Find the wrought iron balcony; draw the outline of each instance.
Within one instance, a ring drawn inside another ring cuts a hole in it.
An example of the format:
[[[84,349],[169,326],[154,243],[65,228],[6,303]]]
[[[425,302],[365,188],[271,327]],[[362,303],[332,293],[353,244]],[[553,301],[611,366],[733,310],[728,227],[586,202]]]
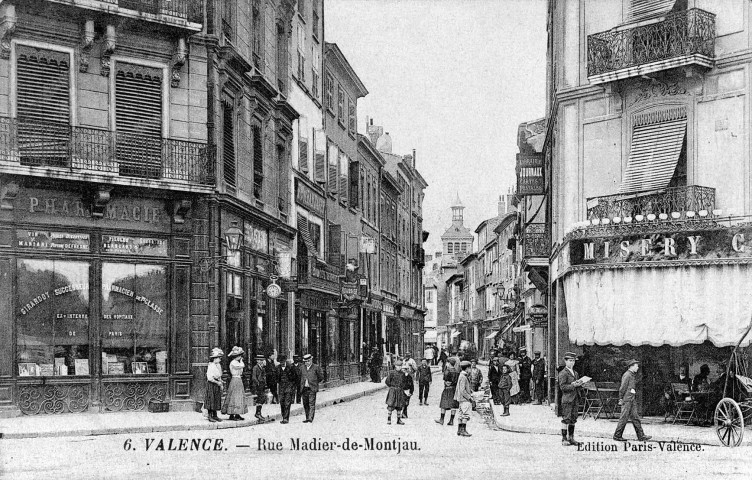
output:
[[[712,211],[715,207],[715,188],[700,186],[686,186],[626,194],[612,195],[587,199],[588,209],[588,219],[600,218],[629,217],[652,214],[658,215],[662,213],[670,215],[674,212],[679,212],[683,217],[686,211],[697,212],[703,210]]]
[[[588,76],[591,83],[602,83],[641,75],[652,72],[694,64],[709,67],[713,66],[716,31],[714,14],[700,9],[695,8],[669,14],[660,22],[623,29],[618,28],[588,36],[587,42]]]
[[[535,257],[548,259],[550,252],[550,238],[549,231],[545,224],[539,223],[534,223],[526,226],[524,231],[522,240],[523,256],[526,259]]]
[[[76,6],[93,10],[98,10],[114,14],[179,26],[184,26],[197,31],[204,22],[203,17],[203,0],[47,0],[54,3]]]
[[[181,140],[145,136],[85,127],[74,127],[67,124],[36,122],[0,117],[0,168],[10,165],[21,167],[51,167],[51,171],[57,170],[88,175],[105,174],[110,177],[176,181],[199,186],[210,186],[214,184],[214,158],[206,144]]]

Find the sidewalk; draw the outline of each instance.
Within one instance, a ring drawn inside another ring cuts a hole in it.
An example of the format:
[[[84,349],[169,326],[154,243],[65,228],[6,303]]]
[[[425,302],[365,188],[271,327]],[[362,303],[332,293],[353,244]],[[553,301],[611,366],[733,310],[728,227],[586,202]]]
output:
[[[219,423],[209,423],[204,415],[194,412],[149,413],[145,411],[114,413],[97,413],[23,416],[11,418],[0,418],[0,439],[13,439],[49,437],[85,436],[196,430],[210,430],[245,427],[259,424],[253,416],[253,407],[249,405],[249,411],[244,421],[223,421]],[[319,391],[316,404],[317,409],[349,401],[384,390],[386,386],[382,383],[363,382],[355,383]],[[277,421],[281,420],[280,408],[278,404],[264,406],[263,414]],[[293,404],[291,408],[291,417],[305,413],[302,404]],[[432,369],[435,374],[440,371],[437,367]]]
[[[560,436],[561,425],[560,418],[554,415],[552,408],[546,405],[510,405],[510,416],[502,417],[503,407],[491,404],[496,425],[503,430],[515,432],[543,434]],[[652,436],[651,441],[692,443],[706,445],[717,446],[721,445],[713,427],[702,427],[665,423],[662,418],[658,419],[652,418],[643,419],[643,427],[646,434]],[[617,425],[617,419],[607,419],[601,418],[597,420],[589,417],[585,419],[578,419],[576,426],[576,436],[581,442],[592,438],[607,439],[617,444],[612,438]],[[625,430],[624,437],[631,442],[637,442],[633,427],[629,423]]]

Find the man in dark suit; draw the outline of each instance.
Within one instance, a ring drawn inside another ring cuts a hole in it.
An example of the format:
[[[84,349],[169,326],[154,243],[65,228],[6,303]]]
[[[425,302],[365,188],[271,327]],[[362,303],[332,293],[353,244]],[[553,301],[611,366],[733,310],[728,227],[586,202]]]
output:
[[[644,434],[641,423],[637,406],[636,395],[636,374],[639,368],[639,362],[634,359],[628,362],[628,369],[623,375],[619,392],[619,403],[622,407],[621,414],[613,439],[619,441],[626,441],[622,436],[627,423],[632,422],[639,441],[648,441],[651,437]]]
[[[293,366],[297,373],[299,379],[300,373],[302,366],[302,357],[296,353],[293,357]],[[299,404],[301,403],[301,389],[299,381],[295,387],[295,396],[294,403]]]
[[[316,398],[319,387],[319,383],[324,380],[324,375],[319,365],[313,364],[313,358],[311,354],[307,354],[303,356],[304,363],[300,370],[300,383],[302,395],[302,400],[307,419],[302,423],[312,423],[315,415]]]
[[[523,347],[520,351],[519,376],[520,394],[520,403],[528,403],[531,401],[530,394],[530,384],[532,377],[532,361],[527,354],[527,350]]]
[[[533,371],[533,379],[535,387],[535,400],[534,404],[539,405],[544,403],[546,377],[545,366],[545,360],[541,356],[541,352],[539,351],[534,352],[535,358],[532,363]]]
[[[561,429],[562,439],[562,445],[569,446],[569,445],[580,446],[581,442],[574,440],[574,432],[578,414],[579,392],[583,382],[579,380],[580,376],[574,370],[574,364],[577,358],[576,353],[568,352],[564,354],[565,367],[558,373],[558,384],[561,391],[561,409],[559,413],[562,418],[561,422],[566,427]]]
[[[293,365],[292,361],[288,360],[285,355],[280,355],[279,360],[280,364],[277,368],[278,390],[279,400],[281,408],[282,419],[281,423],[286,425],[289,421],[290,409],[293,402],[296,391],[300,384],[298,369]]]
[[[501,368],[498,357],[493,356],[491,360],[488,371],[488,378],[490,390],[492,395],[492,399],[495,405],[501,405],[501,397],[500,397],[498,384],[501,377]]]

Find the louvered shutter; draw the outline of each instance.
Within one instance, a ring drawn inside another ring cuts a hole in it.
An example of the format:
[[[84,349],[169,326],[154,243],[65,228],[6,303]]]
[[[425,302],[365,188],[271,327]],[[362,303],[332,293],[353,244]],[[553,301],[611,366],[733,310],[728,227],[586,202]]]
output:
[[[314,181],[318,183],[326,183],[326,138],[323,130],[314,130]]]
[[[686,133],[687,114],[685,106],[671,109],[635,115],[633,122],[633,130],[631,148],[626,170],[621,185],[617,193],[621,194],[666,188],[669,184],[677,165]]]
[[[70,56],[66,53],[20,45],[16,46],[17,65],[17,94],[18,146],[22,164],[67,166],[70,134]]]
[[[338,168],[339,152],[336,145],[329,143],[328,148],[328,192],[337,196],[338,190]]]
[[[359,166],[358,162],[351,162],[349,166],[350,196],[350,206],[357,208],[359,205],[359,183],[360,177]]]
[[[300,137],[298,142],[299,152],[299,166],[300,170],[304,173],[308,173],[308,142],[307,138]]]
[[[278,184],[279,189],[278,208],[282,213],[286,213],[288,209],[289,198],[290,194],[289,181],[290,183],[290,168],[288,158],[288,151],[281,146],[278,146],[277,150],[278,156]]]
[[[308,251],[308,256],[316,256],[318,252],[316,250],[311,236],[309,223],[307,218],[305,216],[298,214],[297,219],[298,241],[303,243]]]
[[[117,158],[122,175],[156,178],[161,177],[162,159],[161,143],[162,131],[162,70],[117,61],[115,83],[115,124],[117,135]]]
[[[340,168],[339,190],[340,200],[346,204],[348,203],[349,189],[349,178],[348,174],[349,170],[349,159],[344,152],[340,152],[339,160]]]
[[[234,108],[231,101],[222,101],[223,128],[223,176],[226,184],[233,187],[236,187],[236,159],[234,133]]]
[[[263,165],[263,142],[261,126],[255,125],[252,127],[253,139],[253,165],[254,173],[253,177],[254,185],[254,197],[260,199],[262,195],[262,189],[264,172]]]
[[[664,15],[670,12],[675,4],[675,0],[631,0],[630,2],[628,16],[628,22],[634,22]]]
[[[341,225],[329,223],[328,225],[329,249],[329,256],[328,263],[333,266],[339,268],[343,265],[342,258],[342,241],[341,237],[342,233]]]

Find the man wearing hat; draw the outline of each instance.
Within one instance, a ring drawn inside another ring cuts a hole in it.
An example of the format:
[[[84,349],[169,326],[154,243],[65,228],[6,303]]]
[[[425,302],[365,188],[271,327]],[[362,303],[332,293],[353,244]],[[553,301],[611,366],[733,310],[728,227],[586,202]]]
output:
[[[471,366],[471,362],[464,360],[460,362],[461,370],[455,391],[454,400],[459,402],[458,436],[471,436],[466,429],[466,424],[469,420],[472,407],[472,390],[468,373]]]
[[[316,397],[319,387],[319,383],[324,380],[324,376],[323,372],[319,366],[313,363],[313,358],[311,354],[304,354],[303,359],[304,363],[301,368],[300,375],[300,383],[302,395],[302,400],[306,416],[306,420],[302,423],[312,423],[315,415]]]
[[[531,401],[530,394],[530,385],[532,377],[532,361],[528,356],[526,348],[521,348],[519,357],[519,374],[520,396],[520,403],[528,403]]]
[[[266,403],[266,392],[267,388],[265,366],[265,358],[263,354],[258,354],[255,356],[256,364],[253,368],[251,377],[252,389],[256,397],[255,399],[256,411],[255,416],[260,424],[266,421],[261,412],[263,404]]]
[[[546,375],[545,368],[545,360],[541,356],[541,351],[535,351],[534,354],[535,358],[532,362],[532,372],[534,387],[535,405],[539,405],[544,404]]]
[[[561,429],[562,439],[562,445],[569,446],[569,445],[580,446],[582,442],[577,442],[574,437],[575,426],[578,414],[579,392],[583,382],[580,381],[580,377],[574,370],[574,365],[577,358],[576,354],[571,352],[566,352],[564,356],[565,366],[559,373],[558,378],[558,384],[562,393],[561,398],[561,408],[560,415],[562,418],[561,422],[566,427]]]
[[[632,359],[627,362],[628,368],[622,377],[619,393],[619,403],[622,407],[620,417],[613,439],[619,441],[626,441],[622,436],[627,423],[632,422],[639,441],[648,441],[651,437],[644,434],[641,423],[637,406],[636,397],[636,374],[639,368],[639,363],[637,359]]]

